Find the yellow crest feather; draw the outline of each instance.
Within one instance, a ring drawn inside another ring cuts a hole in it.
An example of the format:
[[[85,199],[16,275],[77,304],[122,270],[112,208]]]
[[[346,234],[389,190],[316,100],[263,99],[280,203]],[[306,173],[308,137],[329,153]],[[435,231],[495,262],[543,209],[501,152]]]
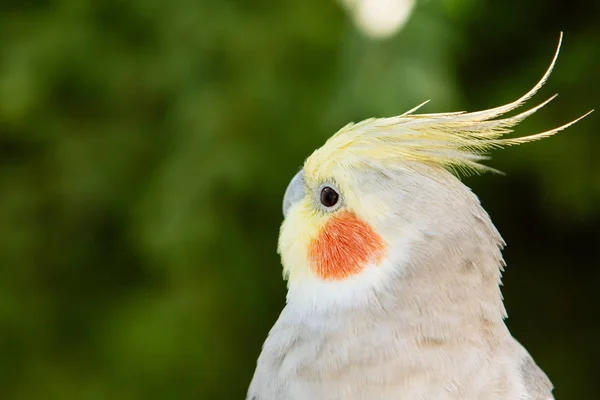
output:
[[[387,118],[371,118],[355,124],[351,122],[333,135],[322,148],[318,150],[308,159],[305,167],[312,167],[326,174],[332,162],[343,160],[349,162],[371,164],[375,162],[390,167],[402,161],[414,161],[439,165],[451,170],[466,173],[472,172],[476,173],[495,170],[480,163],[490,149],[530,142],[548,137],[572,125],[591,113],[593,110],[574,120],[556,128],[536,134],[517,138],[501,138],[505,135],[512,132],[511,128],[553,100],[557,95],[530,109],[512,117],[497,118],[521,106],[539,90],[549,77],[558,57],[562,39],[562,31],[557,49],[550,65],[541,79],[530,91],[512,103],[486,110],[475,112],[462,112],[427,114],[412,114],[428,102],[423,103],[399,116]]]

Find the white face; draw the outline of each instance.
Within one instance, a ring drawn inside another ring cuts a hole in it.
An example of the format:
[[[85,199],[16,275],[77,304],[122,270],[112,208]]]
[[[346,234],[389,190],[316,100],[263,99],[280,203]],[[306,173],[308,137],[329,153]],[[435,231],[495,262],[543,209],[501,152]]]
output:
[[[384,173],[368,170],[338,175],[333,170],[333,176],[314,182],[301,171],[292,180],[284,198],[284,211],[285,219],[281,229],[279,249],[289,282],[288,301],[290,305],[314,312],[331,308],[366,306],[377,300],[378,293],[385,290],[389,285],[398,283],[399,277],[414,260],[413,250],[434,235],[443,235],[447,229],[449,216],[457,214],[455,208],[466,200],[475,199],[467,188],[448,172],[435,168],[416,166],[412,168]],[[370,258],[352,274],[321,274],[315,271],[315,259],[314,244],[322,240],[327,251],[333,246],[336,250],[326,254],[329,259],[334,258],[338,253],[343,255],[332,268],[340,267],[371,236],[363,232],[370,231],[380,239],[382,256]],[[321,199],[323,188],[334,188],[339,198],[330,210],[322,204],[316,204]],[[340,224],[356,228],[360,231],[345,230],[339,228]],[[351,215],[353,219],[350,224],[343,224]]]

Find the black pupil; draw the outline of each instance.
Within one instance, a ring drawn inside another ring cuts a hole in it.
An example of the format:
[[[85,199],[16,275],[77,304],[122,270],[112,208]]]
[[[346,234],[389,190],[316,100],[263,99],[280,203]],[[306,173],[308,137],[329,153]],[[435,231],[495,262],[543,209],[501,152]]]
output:
[[[335,205],[338,201],[339,197],[338,193],[336,191],[329,187],[324,187],[321,192],[320,199],[320,200],[323,205],[327,207],[331,207]]]

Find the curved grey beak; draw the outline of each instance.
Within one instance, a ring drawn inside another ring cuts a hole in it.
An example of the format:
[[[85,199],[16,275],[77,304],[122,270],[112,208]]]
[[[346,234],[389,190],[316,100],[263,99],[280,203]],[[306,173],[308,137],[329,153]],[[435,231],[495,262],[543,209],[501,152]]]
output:
[[[288,212],[291,206],[295,203],[299,201],[304,198],[305,194],[304,188],[303,169],[302,169],[293,177],[288,186],[285,192],[283,202],[283,210],[284,218],[287,217]]]

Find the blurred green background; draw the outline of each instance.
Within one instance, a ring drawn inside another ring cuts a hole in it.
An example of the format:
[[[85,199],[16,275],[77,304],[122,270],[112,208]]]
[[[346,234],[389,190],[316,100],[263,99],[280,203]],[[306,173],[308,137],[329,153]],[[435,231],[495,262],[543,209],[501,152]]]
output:
[[[284,305],[285,289],[276,248],[283,191],[305,158],[345,123],[373,116],[397,115],[430,98],[424,112],[475,110],[512,101],[531,87],[547,68],[562,29],[566,37],[555,72],[532,105],[558,92],[561,96],[520,126],[516,134],[528,134],[558,126],[600,105],[600,3],[586,0],[507,0],[434,0],[418,2],[401,30],[385,39],[368,37],[353,21],[349,9],[332,0],[171,0],[2,0],[0,18],[0,399],[243,399],[265,336]],[[508,174],[466,178],[508,242],[504,291],[511,329],[553,380],[557,399],[600,399],[599,363],[600,349],[600,121],[597,112],[556,137],[494,154],[490,164]]]

